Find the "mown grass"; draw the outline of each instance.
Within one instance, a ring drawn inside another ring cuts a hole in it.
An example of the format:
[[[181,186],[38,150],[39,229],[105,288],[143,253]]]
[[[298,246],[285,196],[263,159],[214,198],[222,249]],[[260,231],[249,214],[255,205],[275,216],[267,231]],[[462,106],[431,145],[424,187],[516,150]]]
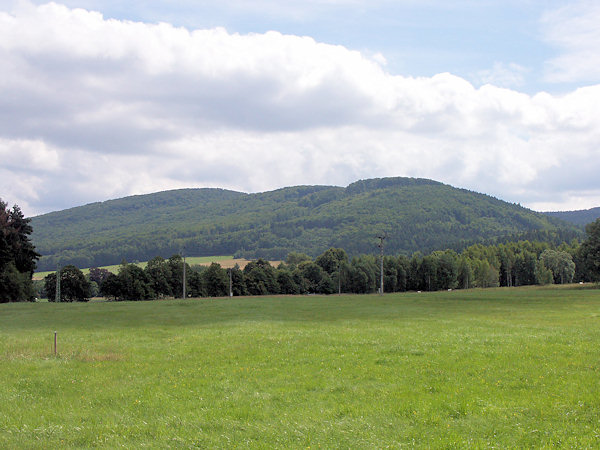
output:
[[[379,448],[388,447],[598,447],[600,439],[600,291],[593,289],[518,288],[375,296],[285,297],[76,304],[0,304],[0,448],[89,447],[191,447],[312,448],[325,447]],[[58,357],[52,354],[53,331],[58,331]]]

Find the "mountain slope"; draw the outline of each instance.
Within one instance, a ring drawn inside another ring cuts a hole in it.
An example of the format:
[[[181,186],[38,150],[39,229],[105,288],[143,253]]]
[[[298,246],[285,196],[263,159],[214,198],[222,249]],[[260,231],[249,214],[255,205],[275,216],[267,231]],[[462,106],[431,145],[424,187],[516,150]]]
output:
[[[218,189],[185,189],[123,198],[33,217],[33,240],[42,256],[39,265],[40,270],[54,268],[58,262],[88,266],[119,263],[123,258],[129,261],[149,259],[157,255],[166,257],[183,249],[190,255],[236,254],[248,257],[282,258],[290,251],[301,251],[314,256],[332,246],[345,248],[349,254],[370,253],[376,250],[377,234],[387,232],[386,253],[425,251],[449,248],[460,248],[468,244],[513,234],[542,231],[577,233],[576,228],[561,221],[485,195],[453,187],[431,180],[407,178],[385,178],[359,181],[345,188],[328,186],[295,186],[257,194],[248,194]]]

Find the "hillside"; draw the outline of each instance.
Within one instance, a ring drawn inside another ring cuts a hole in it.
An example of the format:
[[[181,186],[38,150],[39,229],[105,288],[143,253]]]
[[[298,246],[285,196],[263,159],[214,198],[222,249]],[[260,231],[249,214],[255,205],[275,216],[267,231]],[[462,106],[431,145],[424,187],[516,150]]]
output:
[[[411,253],[418,250],[428,252],[436,249],[461,248],[469,244],[521,233],[560,232],[572,237],[578,232],[577,228],[559,220],[489,196],[457,188],[431,180],[408,178],[385,178],[359,181],[345,188],[329,186],[296,186],[255,194],[249,194],[219,189],[184,189],[130,197],[93,204],[34,217],[32,223],[34,229],[33,240],[42,257],[38,266],[40,270],[53,269],[59,260],[61,264],[72,263],[85,267],[148,259],[158,255],[167,257],[184,249],[190,255],[235,254],[249,258],[258,257],[281,259],[290,251],[300,251],[315,256],[332,246],[344,248],[350,255],[377,251],[377,233],[387,233],[386,253]]]
[[[599,207],[589,209],[572,211],[556,212],[546,212],[547,215],[576,225],[583,226],[594,221],[600,217],[600,207]]]

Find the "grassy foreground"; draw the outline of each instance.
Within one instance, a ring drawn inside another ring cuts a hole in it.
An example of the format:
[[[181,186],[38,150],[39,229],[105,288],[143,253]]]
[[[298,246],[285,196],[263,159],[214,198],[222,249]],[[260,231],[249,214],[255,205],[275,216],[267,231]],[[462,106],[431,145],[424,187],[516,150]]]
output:
[[[72,304],[1,304],[0,314],[0,448],[100,447],[212,447],[291,448],[346,447],[358,448],[409,447],[598,447],[600,443],[600,290],[515,288],[376,296],[287,297]],[[53,331],[58,331],[58,357],[52,354]]]

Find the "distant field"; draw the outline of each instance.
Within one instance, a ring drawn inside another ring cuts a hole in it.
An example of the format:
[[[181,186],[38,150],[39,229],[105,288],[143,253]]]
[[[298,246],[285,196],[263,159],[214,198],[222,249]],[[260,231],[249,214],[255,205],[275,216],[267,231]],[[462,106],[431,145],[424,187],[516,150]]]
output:
[[[528,288],[356,296],[321,296],[178,300],[143,302],[63,304],[43,303],[0,304],[0,448],[126,447],[273,448],[378,448],[393,447],[450,448],[599,447],[600,438],[600,289]],[[58,331],[58,357],[51,354],[53,331]]]
[[[232,256],[207,256],[205,257],[186,257],[186,261],[190,266],[199,265],[209,265],[213,262],[219,263],[224,268],[232,268],[237,264],[243,269],[250,260],[239,258],[236,259]],[[46,271],[44,272],[36,272],[33,277],[34,280],[40,280],[49,274],[55,271]],[[114,274],[118,273],[120,265],[112,265],[108,266],[101,266]],[[136,264],[145,269],[147,262],[140,262]],[[276,267],[281,261],[273,261],[270,263]],[[81,271],[85,274],[89,273],[89,268],[85,268]]]

